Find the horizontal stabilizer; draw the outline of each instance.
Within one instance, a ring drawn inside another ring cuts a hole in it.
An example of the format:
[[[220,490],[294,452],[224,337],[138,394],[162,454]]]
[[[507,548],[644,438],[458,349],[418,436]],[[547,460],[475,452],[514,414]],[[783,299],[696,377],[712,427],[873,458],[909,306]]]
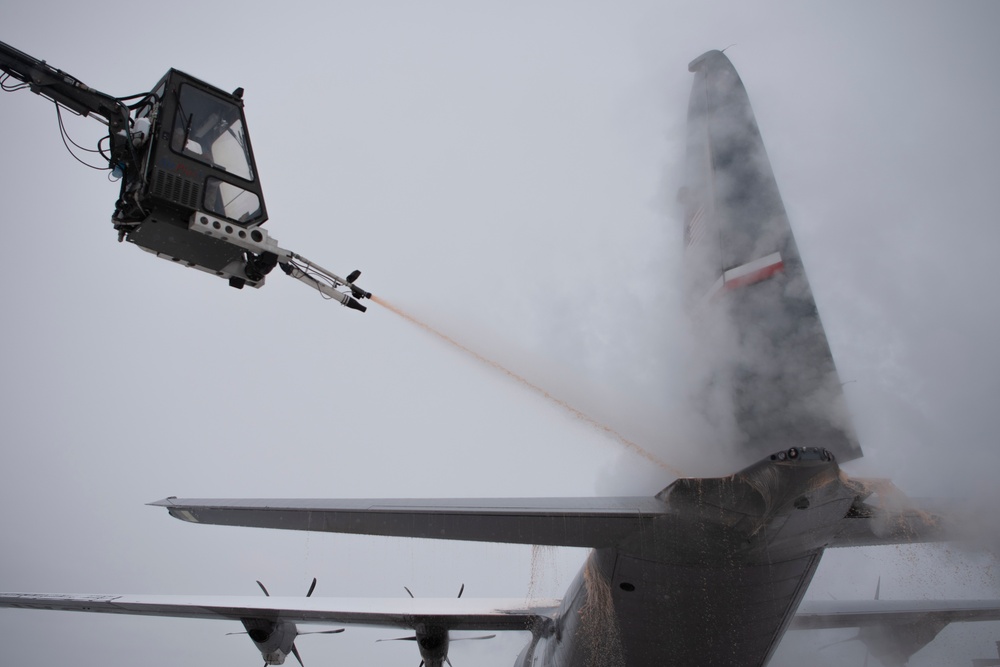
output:
[[[941,499],[913,499],[906,497],[891,481],[883,479],[853,478],[848,481],[858,495],[849,512],[839,524],[833,540],[827,547],[849,547],[949,541],[973,541],[978,537],[970,527],[979,524],[968,520],[975,515],[966,503]]]
[[[671,489],[720,484],[729,487],[735,477],[702,480],[680,479],[656,497],[448,499],[189,499],[169,498],[150,504],[165,507],[172,516],[192,523],[383,536],[590,548],[621,548],[638,534],[648,537],[665,529],[687,512]],[[824,547],[872,546],[973,539],[962,530],[963,516],[969,515],[956,504],[935,500],[911,500],[902,495],[888,480],[851,478],[842,475],[837,478],[855,498],[844,514],[832,527]],[[695,502],[714,506],[709,494],[694,493]],[[733,511],[753,514],[752,508],[732,506]],[[757,518],[766,522],[776,518],[766,512]]]
[[[874,546],[947,541],[964,538],[953,521],[943,515],[919,509],[897,510],[884,509],[871,516],[848,517],[841,521],[834,539],[828,546],[832,548],[844,547]]]
[[[166,499],[150,504],[165,507],[172,516],[194,523],[419,538],[575,547],[601,548],[614,546],[630,535],[638,532],[667,510],[665,504],[655,497],[614,497],[607,498],[439,499],[351,499],[343,500],[307,499]]]
[[[531,630],[543,633],[551,624],[553,615],[559,604],[558,600],[491,599],[423,598],[328,598],[236,596],[126,595],[70,595],[15,593],[0,593],[0,607],[208,619],[235,620],[258,618],[315,624],[350,624],[375,627],[413,628],[420,623],[429,623],[452,630],[503,631]]]

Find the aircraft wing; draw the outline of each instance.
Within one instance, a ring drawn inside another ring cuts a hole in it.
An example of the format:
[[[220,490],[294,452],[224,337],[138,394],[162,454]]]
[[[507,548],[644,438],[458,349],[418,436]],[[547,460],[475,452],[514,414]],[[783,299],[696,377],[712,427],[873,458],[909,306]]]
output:
[[[1000,600],[857,600],[853,601],[804,601],[790,624],[789,629],[862,628],[877,625],[912,625],[926,623],[939,623],[943,625],[953,622],[1000,621]]]
[[[1000,600],[875,600],[857,601],[812,601],[802,602],[788,629],[830,629],[859,628],[858,634],[850,639],[862,642],[884,665],[905,665],[911,657],[934,639],[945,627],[954,622],[975,622],[1000,620]]]
[[[268,500],[254,499],[178,499],[172,497],[150,504],[165,507],[173,517],[196,523],[419,538],[595,548],[615,546],[628,536],[637,533],[667,511],[666,503],[654,497],[469,499],[355,499],[351,500],[295,499]]]
[[[560,602],[556,600],[425,598],[355,598],[149,595],[73,595],[14,593],[0,593],[0,607],[208,619],[235,620],[258,618],[315,624],[350,624],[375,627],[414,628],[418,623],[435,624],[451,630],[508,631],[532,630],[538,633],[548,627]]]

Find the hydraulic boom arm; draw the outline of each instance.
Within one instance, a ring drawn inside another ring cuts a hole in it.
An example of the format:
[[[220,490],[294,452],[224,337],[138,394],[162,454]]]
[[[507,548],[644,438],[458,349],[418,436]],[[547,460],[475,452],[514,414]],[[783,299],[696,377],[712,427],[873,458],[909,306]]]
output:
[[[27,85],[31,91],[49,99],[80,115],[86,116],[93,115],[100,117],[114,132],[123,129],[128,123],[129,111],[122,101],[99,91],[94,90],[74,77],[0,41],[0,71]]]

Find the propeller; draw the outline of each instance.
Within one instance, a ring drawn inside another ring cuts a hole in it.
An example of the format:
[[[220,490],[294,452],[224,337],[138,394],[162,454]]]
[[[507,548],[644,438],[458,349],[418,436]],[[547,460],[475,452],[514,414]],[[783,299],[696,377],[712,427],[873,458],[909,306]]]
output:
[[[460,589],[456,597],[461,598],[464,591],[465,586],[463,582],[460,587]],[[415,598],[415,597],[411,590],[407,586],[403,586],[404,590],[408,593],[411,598]]]
[[[306,597],[311,597],[311,596],[315,589],[317,584],[317,579],[318,578],[314,577],[309,588],[307,592]],[[271,597],[268,591],[264,585],[260,580],[256,580],[256,582],[265,595],[266,596]]]
[[[427,647],[425,642],[437,642],[439,638],[444,640],[444,654],[443,659],[450,667],[453,665],[447,655],[447,646],[450,642],[468,640],[482,640],[496,638],[495,634],[470,637],[461,637],[452,639],[448,630],[444,628],[432,628],[422,629],[418,626],[416,635],[396,638],[379,639],[375,642],[392,641],[411,641],[418,642],[422,654]],[[464,582],[460,587],[456,597],[461,598],[465,588]],[[405,585],[404,589],[410,597],[415,599],[414,593]],[[422,659],[418,667],[424,667],[426,662]]]
[[[344,632],[344,628],[320,631],[300,632],[295,628],[295,636],[318,634],[336,634]],[[303,660],[293,640],[291,647],[292,654],[296,659],[301,667],[304,667]],[[306,598],[311,597],[317,586],[317,578],[314,576],[306,594]],[[270,593],[265,586],[259,579],[255,581],[266,597],[270,597]],[[225,635],[249,634],[247,632],[232,632]],[[264,667],[267,667],[268,663],[266,661]]]
[[[490,634],[488,635],[477,636],[471,637],[465,637],[451,638],[451,642],[463,641],[470,640],[483,640],[495,638],[497,634]]]
[[[304,664],[300,655],[297,648],[293,641],[292,647],[291,645],[291,650],[294,656],[299,663],[301,667],[304,667]]]
[[[300,665],[300,667],[305,667],[300,654],[293,640],[291,647],[292,653]],[[317,584],[317,578],[314,577],[307,592],[306,597],[311,597],[311,596],[315,589]],[[343,628],[336,631],[330,631],[322,632],[325,634],[332,634],[338,632],[343,632]],[[265,587],[258,581],[262,589]],[[265,594],[267,593],[265,589]]]

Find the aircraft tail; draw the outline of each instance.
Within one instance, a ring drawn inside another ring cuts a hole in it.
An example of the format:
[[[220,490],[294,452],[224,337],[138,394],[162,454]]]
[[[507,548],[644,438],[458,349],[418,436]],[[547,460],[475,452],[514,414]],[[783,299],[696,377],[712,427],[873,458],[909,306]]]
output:
[[[733,65],[721,51],[708,51],[688,65],[695,76],[689,107],[686,183],[679,196],[684,211],[686,298],[710,361],[697,402],[713,424],[726,415],[735,416],[729,429],[746,461],[756,460],[775,450],[795,446],[824,446],[842,462],[862,456],[845,408],[841,385],[804,269],[746,91]]]

